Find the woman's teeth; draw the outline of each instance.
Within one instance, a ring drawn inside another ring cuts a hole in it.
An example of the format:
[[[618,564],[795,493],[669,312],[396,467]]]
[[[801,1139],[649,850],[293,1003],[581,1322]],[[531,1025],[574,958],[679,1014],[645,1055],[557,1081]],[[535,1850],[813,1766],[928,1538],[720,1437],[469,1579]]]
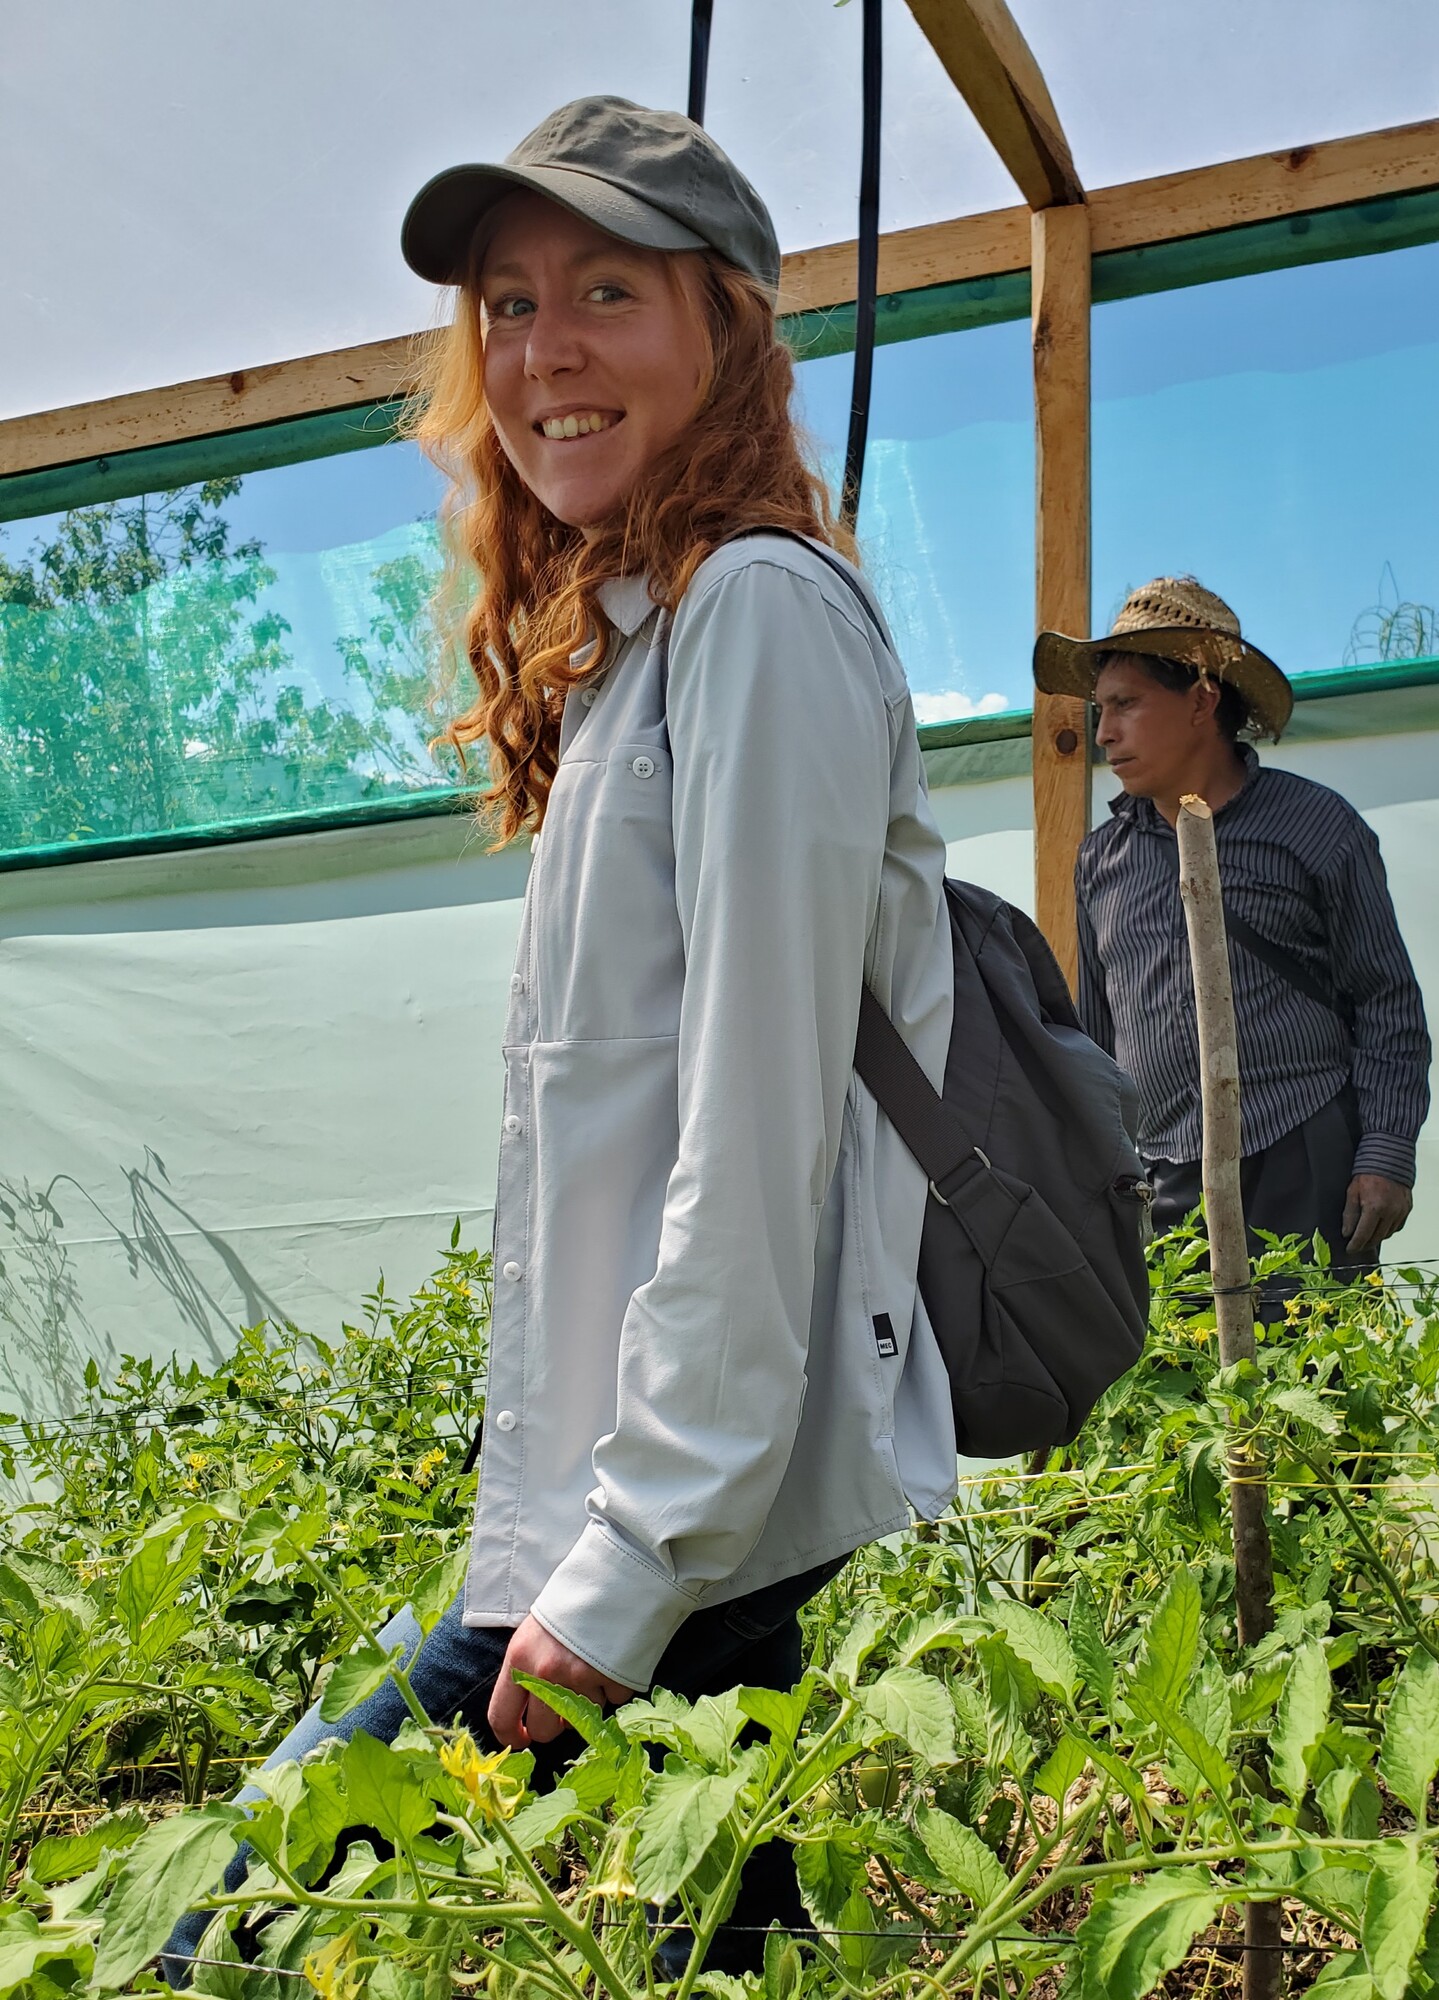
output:
[[[586,413],[542,420],[540,426],[544,436],[550,439],[566,439],[602,431],[612,426],[616,418],[610,415],[599,413]]]

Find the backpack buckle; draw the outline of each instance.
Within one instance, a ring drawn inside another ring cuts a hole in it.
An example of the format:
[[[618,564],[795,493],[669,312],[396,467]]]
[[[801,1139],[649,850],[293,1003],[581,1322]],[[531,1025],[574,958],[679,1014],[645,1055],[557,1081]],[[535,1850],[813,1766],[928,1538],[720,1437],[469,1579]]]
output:
[[[932,1179],[928,1183],[929,1191],[933,1198],[947,1208],[951,1208],[952,1204]],[[993,1171],[991,1159],[977,1145],[970,1149],[987,1170]]]

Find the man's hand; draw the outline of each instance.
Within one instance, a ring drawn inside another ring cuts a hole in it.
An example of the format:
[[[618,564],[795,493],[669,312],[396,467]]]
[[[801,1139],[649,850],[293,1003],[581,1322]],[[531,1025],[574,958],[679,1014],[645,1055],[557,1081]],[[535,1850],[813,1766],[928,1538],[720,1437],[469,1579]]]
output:
[[[512,1638],[488,1708],[489,1723],[500,1743],[517,1750],[556,1739],[568,1725],[559,1715],[513,1680],[515,1670],[578,1692],[595,1703],[617,1705],[627,1701],[634,1691],[608,1678],[561,1643],[534,1616],[527,1616]]]
[[[1370,1173],[1359,1173],[1354,1176],[1348,1187],[1341,1227],[1350,1253],[1357,1254],[1376,1248],[1401,1228],[1410,1215],[1413,1203],[1411,1189],[1384,1176]]]

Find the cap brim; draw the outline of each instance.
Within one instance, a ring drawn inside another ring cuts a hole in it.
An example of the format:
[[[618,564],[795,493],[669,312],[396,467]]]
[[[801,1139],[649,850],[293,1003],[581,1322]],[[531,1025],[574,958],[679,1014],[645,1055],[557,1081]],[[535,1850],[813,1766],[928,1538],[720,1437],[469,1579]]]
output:
[[[405,260],[419,276],[435,284],[456,284],[464,277],[476,228],[502,198],[520,188],[536,192],[622,241],[660,251],[703,249],[706,239],[653,206],[593,175],[567,168],[474,164],[455,167],[433,177],[413,200],[402,224],[401,247]]]
[[[1176,660],[1210,673],[1234,685],[1244,700],[1252,726],[1277,740],[1292,715],[1293,690],[1286,676],[1267,655],[1241,638],[1206,628],[1178,626],[1142,629],[1081,640],[1046,630],[1035,642],[1033,665],[1034,683],[1043,692],[1089,700],[1093,694],[1100,659],[1113,653],[1130,653]]]

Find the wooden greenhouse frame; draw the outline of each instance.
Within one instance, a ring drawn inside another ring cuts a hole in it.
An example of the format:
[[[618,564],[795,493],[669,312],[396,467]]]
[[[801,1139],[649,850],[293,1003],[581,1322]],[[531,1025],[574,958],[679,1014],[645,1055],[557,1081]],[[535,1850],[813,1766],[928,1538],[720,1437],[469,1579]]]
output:
[[[1021,205],[887,234],[880,241],[878,286],[896,338],[928,330],[926,315],[942,307],[947,327],[1016,316],[1017,286],[1030,293],[1036,445],[1036,625],[1083,633],[1090,629],[1090,308],[1102,277],[1109,297],[1393,245],[1385,210],[1397,198],[1439,189],[1439,119],[1085,191],[1040,69],[1003,0],[908,0],[911,11],[1024,198]],[[0,422],[0,520],[77,503],[75,496],[118,497],[161,482],[182,457],[191,477],[281,462],[278,427],[390,404],[405,392],[414,343],[404,336]],[[1091,731],[1085,702],[1037,694],[1032,727],[1036,898],[1038,918],[1072,980],[1077,958],[1072,869],[1089,817]],[[806,352],[847,346],[845,312],[856,294],[856,244],[849,242],[793,253],[784,258],[780,313],[799,317]],[[923,729],[929,748],[962,742],[987,732],[962,722]],[[1432,215],[1405,242],[1439,237],[1438,206]],[[213,439],[215,463],[198,470],[194,446]],[[1317,226],[1317,240],[1296,252],[1291,235]],[[3,505],[25,488],[26,505]]]

